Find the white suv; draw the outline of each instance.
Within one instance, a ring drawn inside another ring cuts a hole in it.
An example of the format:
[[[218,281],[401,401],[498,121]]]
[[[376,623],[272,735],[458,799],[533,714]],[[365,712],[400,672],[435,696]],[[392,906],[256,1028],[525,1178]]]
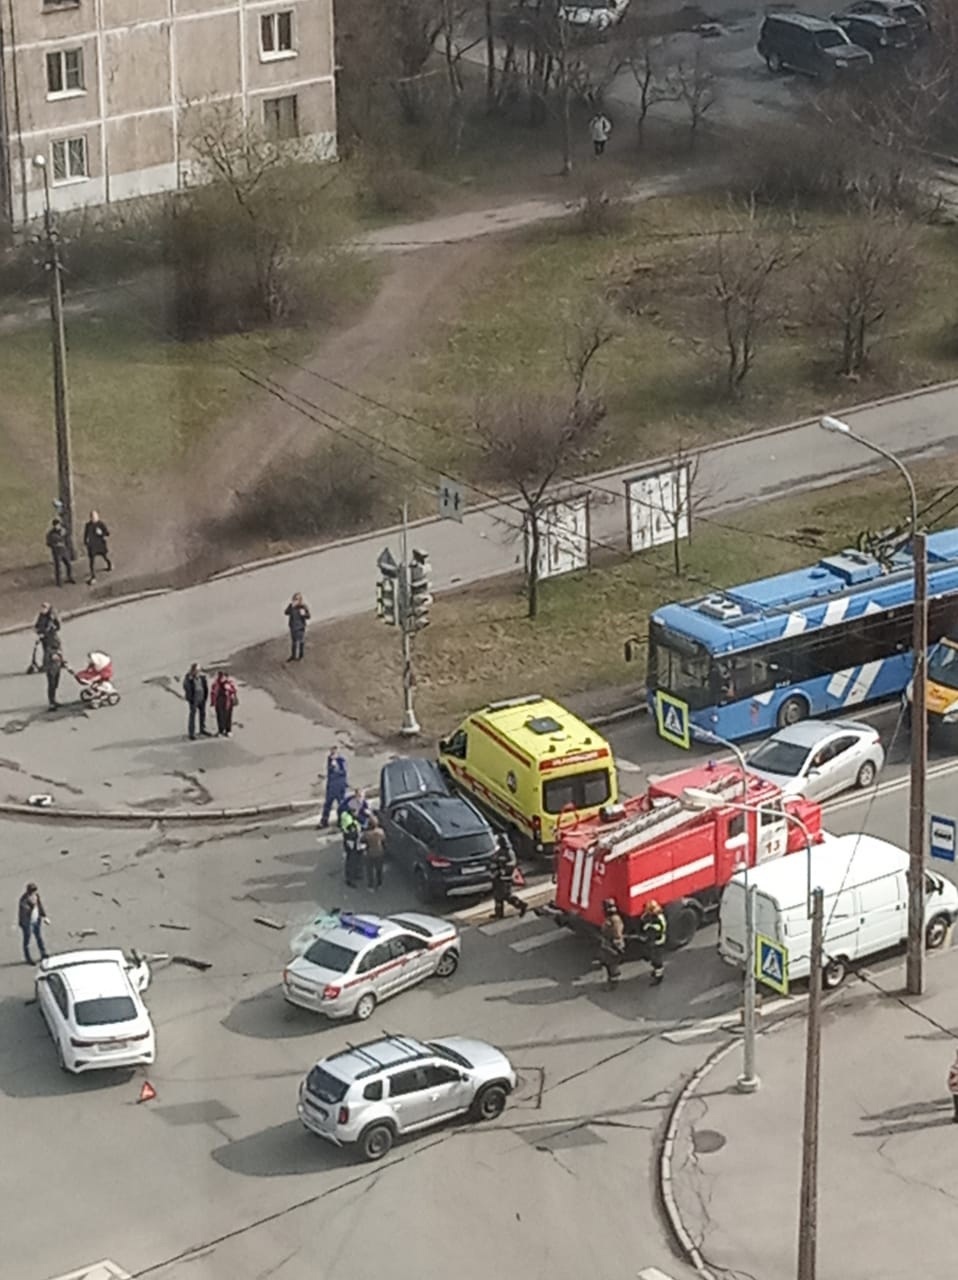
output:
[[[397,1138],[467,1113],[475,1120],[491,1120],[501,1114],[516,1083],[516,1073],[504,1053],[485,1042],[454,1036],[423,1042],[407,1037],[391,1035],[348,1049],[317,1062],[300,1086],[298,1113],[306,1129],[338,1145],[357,1145],[367,1161],[377,1160],[386,1155]]]

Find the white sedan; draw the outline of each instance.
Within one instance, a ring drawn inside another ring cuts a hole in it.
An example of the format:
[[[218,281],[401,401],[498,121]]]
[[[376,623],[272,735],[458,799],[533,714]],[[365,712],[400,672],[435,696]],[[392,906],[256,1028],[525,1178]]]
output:
[[[819,802],[849,788],[868,788],[874,783],[884,764],[884,752],[878,732],[871,725],[855,721],[834,720],[826,722],[807,720],[782,729],[748,755],[747,764],[750,771],[779,786],[786,795],[799,795]]]
[[[605,31],[622,21],[629,6],[629,0],[573,0],[573,2],[561,5],[558,12],[560,19],[571,27],[582,30]]]
[[[129,957],[120,949],[89,949],[51,956],[41,962],[36,975],[36,998],[54,1043],[58,1062],[63,1069],[77,1074],[98,1069],[152,1064],[156,1057],[155,1031],[141,995],[151,981],[148,964],[138,956]]]

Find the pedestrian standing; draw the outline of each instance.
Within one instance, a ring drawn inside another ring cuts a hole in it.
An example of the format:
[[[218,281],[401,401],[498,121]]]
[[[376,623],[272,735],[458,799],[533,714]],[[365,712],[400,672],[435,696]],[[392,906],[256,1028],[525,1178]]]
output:
[[[22,937],[24,962],[31,965],[35,964],[30,951],[31,940],[35,940],[42,960],[48,958],[42,935],[42,925],[49,925],[36,883],[30,881],[21,896],[18,905],[18,921]]]
[[[304,655],[306,629],[311,616],[310,611],[303,598],[302,594],[298,592],[293,595],[285,610],[289,628],[291,648],[290,656],[287,661],[293,661],[302,660]]]
[[[612,121],[600,110],[590,121],[590,135],[593,145],[594,154],[597,158],[603,154],[612,131]]]
[[[72,565],[74,557],[71,535],[58,517],[54,517],[45,539],[53,564],[56,586],[63,586],[62,578],[65,573],[67,583],[75,584]]]
[[[949,1071],[947,1083],[949,1091],[951,1093],[954,1108],[953,1123],[958,1124],[958,1052]]]
[[[527,904],[516,895],[515,890],[518,867],[516,855],[505,833],[500,833],[497,837],[497,846],[493,857],[492,866],[494,909],[495,919],[504,918],[504,908],[507,903],[519,911],[520,917],[524,916],[528,909]]]
[[[354,813],[347,807],[341,811],[339,823],[343,841],[344,865],[344,876],[347,887],[355,887],[360,880],[363,857],[362,848],[362,832]]]
[[[626,949],[624,922],[614,899],[608,898],[603,903],[604,919],[600,931],[600,938],[598,964],[606,971],[606,984],[608,989],[614,988],[620,979],[621,969],[621,961]]]
[[[83,542],[87,553],[89,569],[88,586],[96,583],[95,568],[95,562],[98,557],[104,559],[107,572],[112,571],[112,563],[109,555],[107,539],[110,535],[109,529],[96,510],[92,510],[84,527],[83,536]]]
[[[184,677],[182,684],[185,699],[188,705],[188,735],[191,740],[195,740],[197,727],[201,736],[212,736],[206,727],[206,707],[209,696],[209,683],[207,677],[198,664],[194,661]]]
[[[664,952],[667,933],[667,920],[658,902],[650,899],[645,906],[639,920],[638,934],[645,958],[649,961],[652,972],[652,985],[659,985],[664,977]]]
[[[63,670],[67,665],[60,645],[58,636],[53,636],[44,650],[43,667],[47,682],[48,710],[53,711],[58,708],[57,693],[59,683]]]
[[[385,833],[378,819],[375,814],[371,814],[365,833],[365,862],[367,887],[371,890],[377,890],[383,886],[383,870],[385,851]]]
[[[34,627],[36,638],[30,663],[27,670],[27,674],[33,674],[43,668],[38,660],[38,648],[45,654],[48,645],[53,641],[59,645],[60,620],[55,610],[49,602],[43,602],[35,622]]]
[[[217,721],[218,735],[227,738],[231,737],[233,710],[238,704],[238,691],[235,683],[226,670],[219,670],[212,683],[210,690],[210,702],[214,709]]]
[[[324,802],[320,823],[321,828],[328,826],[332,807],[336,805],[337,817],[341,811],[346,799],[348,784],[347,762],[340,749],[334,745],[330,750],[327,757]]]

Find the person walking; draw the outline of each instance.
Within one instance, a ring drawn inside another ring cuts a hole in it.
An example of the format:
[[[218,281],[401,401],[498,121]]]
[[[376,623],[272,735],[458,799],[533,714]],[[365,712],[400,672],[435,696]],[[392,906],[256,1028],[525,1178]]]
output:
[[[523,918],[528,909],[527,904],[516,895],[515,890],[518,868],[516,855],[505,833],[500,833],[497,837],[496,849],[492,861],[493,894],[495,919],[503,919],[507,903],[513,906]]]
[[[83,530],[83,543],[87,554],[89,569],[88,586],[96,583],[95,562],[98,556],[104,560],[108,572],[112,570],[112,563],[109,555],[107,539],[110,535],[109,529],[96,510],[92,510]]]
[[[185,699],[188,705],[188,735],[190,740],[195,740],[198,726],[200,736],[213,736],[206,728],[206,707],[209,696],[209,683],[207,677],[195,661],[190,667],[183,679],[182,685]]]
[[[60,588],[63,584],[62,578],[65,573],[67,583],[75,584],[72,565],[74,556],[72,542],[69,531],[65,527],[59,517],[55,517],[46,535],[45,541],[52,559],[56,585]]]
[[[67,665],[60,645],[58,635],[53,635],[44,650],[43,667],[47,683],[48,710],[53,711],[59,708],[57,698],[58,686],[63,670]]]
[[[34,630],[36,638],[30,663],[27,670],[27,674],[34,674],[42,669],[42,664],[38,661],[37,652],[40,648],[44,654],[50,643],[55,642],[59,645],[60,620],[55,610],[49,602],[43,602],[34,625]]]
[[[347,887],[355,888],[360,878],[363,858],[362,847],[362,831],[356,817],[346,806],[340,813],[339,824],[343,841],[344,865],[344,877]]]
[[[612,131],[612,122],[600,109],[590,121],[589,128],[595,157],[601,156],[604,152]]]
[[[302,660],[304,655],[306,629],[311,616],[310,611],[303,598],[302,594],[298,592],[293,595],[285,610],[289,628],[291,649],[288,662]]]
[[[383,883],[383,871],[385,852],[385,833],[376,815],[371,813],[364,837],[365,849],[364,856],[367,888],[371,890],[377,890],[381,888]]]
[[[667,933],[667,921],[658,902],[653,899],[646,903],[639,921],[638,934],[645,958],[650,962],[652,973],[651,980],[653,985],[659,985],[664,977],[664,952]]]
[[[624,922],[614,899],[610,898],[603,902],[604,919],[600,931],[600,938],[598,964],[605,969],[607,989],[613,989],[617,984],[621,975],[621,961],[626,949]]]
[[[36,883],[29,882],[19,900],[18,907],[18,922],[22,937],[24,962],[31,965],[35,964],[30,951],[31,940],[35,940],[41,960],[48,958],[42,934],[42,926],[49,924]]]
[[[324,828],[328,826],[333,805],[335,805],[338,817],[345,802],[348,786],[347,762],[340,749],[334,745],[328,753],[326,764],[326,777],[323,809],[319,825]]]
[[[953,1123],[958,1124],[958,1052],[956,1052],[956,1057],[949,1070],[947,1081],[947,1085],[952,1097],[954,1110],[953,1119]]]
[[[225,670],[219,670],[210,687],[210,703],[214,709],[217,721],[218,736],[229,738],[231,736],[233,711],[238,704],[238,691],[235,683]]]

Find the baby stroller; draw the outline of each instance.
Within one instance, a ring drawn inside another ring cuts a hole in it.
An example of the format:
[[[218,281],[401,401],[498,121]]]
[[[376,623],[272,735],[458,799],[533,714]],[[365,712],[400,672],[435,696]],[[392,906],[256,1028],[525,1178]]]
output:
[[[114,706],[120,702],[120,695],[112,684],[113,666],[111,658],[105,653],[93,651],[88,654],[88,664],[83,670],[73,672],[76,681],[81,685],[80,696],[81,702],[94,709],[103,705]]]

